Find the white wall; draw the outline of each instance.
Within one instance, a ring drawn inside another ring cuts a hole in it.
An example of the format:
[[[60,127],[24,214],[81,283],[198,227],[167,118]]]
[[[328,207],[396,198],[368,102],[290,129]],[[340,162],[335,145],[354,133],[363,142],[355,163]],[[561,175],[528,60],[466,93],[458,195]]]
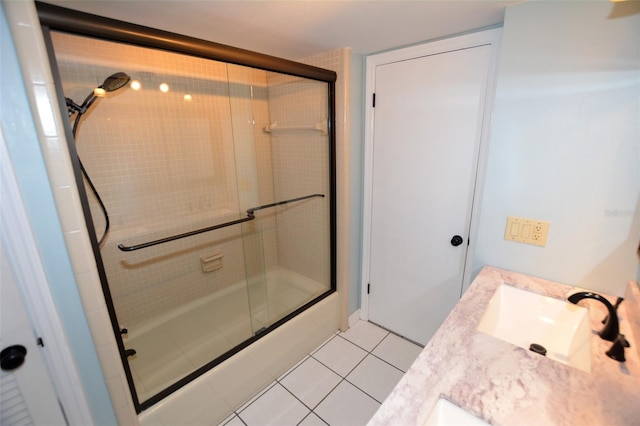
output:
[[[513,6],[506,11],[497,90],[474,269],[476,274],[484,264],[496,266],[612,294],[622,294],[626,282],[637,277],[639,264],[636,252],[640,238],[640,8],[637,3],[615,5],[609,2],[530,2]],[[543,248],[503,240],[507,215],[547,220],[551,223],[547,246]],[[618,12],[635,12],[625,17],[609,18],[613,8]]]

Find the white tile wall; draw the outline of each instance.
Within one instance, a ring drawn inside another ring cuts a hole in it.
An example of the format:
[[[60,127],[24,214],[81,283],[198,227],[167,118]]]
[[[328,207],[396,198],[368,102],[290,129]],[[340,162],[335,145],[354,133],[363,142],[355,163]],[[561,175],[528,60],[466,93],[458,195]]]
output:
[[[314,198],[302,202],[277,208],[277,232],[279,264],[329,286],[330,280],[329,256],[330,250],[329,241],[329,159],[328,136],[316,130],[285,130],[289,128],[313,128],[318,123],[323,122],[328,118],[327,84],[302,78],[269,73],[268,78],[270,117],[272,123],[277,123],[281,131],[274,130],[271,138],[272,148],[274,191],[277,201],[313,194],[323,194],[326,198]]]
[[[122,253],[116,244],[133,245],[237,218],[249,207],[312,193],[328,194],[328,163],[327,136],[314,135],[307,145],[295,142],[304,134],[273,144],[272,136],[262,130],[272,120],[302,122],[326,119],[326,85],[249,68],[160,51],[53,32],[53,40],[65,94],[79,104],[109,74],[122,70],[143,85],[139,92],[127,87],[100,98],[79,123],[76,146],[82,162],[108,208],[111,228],[102,249],[102,255],[120,325],[131,330],[175,307],[183,305],[248,278],[259,280],[265,269],[280,264],[329,285],[328,240],[328,198],[311,200],[301,204],[258,213],[259,221],[134,252]],[[223,269],[207,274],[200,271],[199,257],[216,252],[223,253]],[[97,235],[102,236],[105,220],[94,196],[87,190]],[[162,94],[157,88],[161,81],[170,85],[170,91]],[[186,93],[192,96],[191,102],[181,100]]]
[[[122,70],[143,84],[139,92],[127,87],[99,99],[79,123],[76,145],[80,158],[108,208],[111,228],[102,252],[120,324],[133,329],[146,319],[244,279],[243,250],[238,227],[166,246],[149,249],[145,252],[123,253],[114,247],[119,243],[130,245],[221,222],[239,214],[237,187],[236,153],[234,148],[226,64],[160,51],[53,32],[53,40],[65,94],[79,103],[110,74]],[[224,268],[212,274],[200,273],[199,256],[218,251],[225,255]],[[97,234],[103,235],[104,217],[92,194],[88,192]],[[171,91],[162,94],[157,88],[161,81],[168,83]],[[187,92],[193,97],[189,102],[182,100]]]

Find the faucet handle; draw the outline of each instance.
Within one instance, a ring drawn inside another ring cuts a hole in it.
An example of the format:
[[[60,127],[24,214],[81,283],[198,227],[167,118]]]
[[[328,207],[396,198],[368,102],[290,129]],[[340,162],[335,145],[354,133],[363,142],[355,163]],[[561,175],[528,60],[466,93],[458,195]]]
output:
[[[618,297],[615,304],[614,303],[614,308],[617,312],[619,306],[624,299],[625,298],[619,297]],[[608,320],[609,316],[608,315],[600,322],[603,324],[605,324]]]
[[[621,362],[625,362],[625,358],[624,349],[626,347],[630,347],[630,345],[623,334],[618,334],[612,346],[606,353],[606,355],[615,360]]]

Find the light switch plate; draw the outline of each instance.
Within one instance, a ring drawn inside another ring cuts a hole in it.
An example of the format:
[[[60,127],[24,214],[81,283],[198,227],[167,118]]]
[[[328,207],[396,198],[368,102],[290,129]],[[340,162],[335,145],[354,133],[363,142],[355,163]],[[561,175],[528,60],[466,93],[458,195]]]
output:
[[[508,216],[505,232],[505,239],[544,247],[546,245],[550,224],[548,221],[524,218],[512,216]]]

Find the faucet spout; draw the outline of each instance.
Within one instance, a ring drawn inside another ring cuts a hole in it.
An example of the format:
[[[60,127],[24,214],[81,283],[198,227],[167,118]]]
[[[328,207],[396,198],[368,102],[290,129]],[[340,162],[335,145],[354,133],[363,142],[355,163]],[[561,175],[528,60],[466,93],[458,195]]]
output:
[[[590,292],[578,292],[568,297],[568,299],[571,303],[575,304],[584,299],[592,299],[597,300],[604,304],[608,311],[608,316],[605,321],[604,327],[598,334],[602,339],[613,342],[618,337],[619,331],[619,324],[616,309],[606,298],[598,294]]]

